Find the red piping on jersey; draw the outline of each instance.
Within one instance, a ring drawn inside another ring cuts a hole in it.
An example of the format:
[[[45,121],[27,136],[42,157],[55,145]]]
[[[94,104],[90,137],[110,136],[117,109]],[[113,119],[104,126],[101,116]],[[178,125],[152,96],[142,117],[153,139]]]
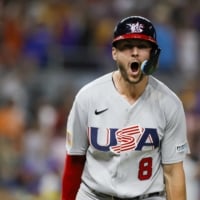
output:
[[[62,184],[62,200],[75,200],[81,181],[81,177],[85,162],[85,156],[75,156],[67,155],[65,161],[64,171],[63,175]]]
[[[113,39],[113,43],[119,40],[128,39],[140,39],[149,41],[154,43],[157,44],[156,40],[150,36],[145,35],[143,34],[133,33],[129,33],[127,34],[121,35]]]

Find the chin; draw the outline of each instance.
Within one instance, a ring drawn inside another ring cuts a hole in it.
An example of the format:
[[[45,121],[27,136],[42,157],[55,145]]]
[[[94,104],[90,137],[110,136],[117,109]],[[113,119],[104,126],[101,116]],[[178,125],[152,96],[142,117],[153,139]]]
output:
[[[142,74],[138,75],[137,77],[133,77],[133,75],[130,79],[129,77],[129,83],[134,84],[138,84],[139,83],[144,79],[144,75]]]

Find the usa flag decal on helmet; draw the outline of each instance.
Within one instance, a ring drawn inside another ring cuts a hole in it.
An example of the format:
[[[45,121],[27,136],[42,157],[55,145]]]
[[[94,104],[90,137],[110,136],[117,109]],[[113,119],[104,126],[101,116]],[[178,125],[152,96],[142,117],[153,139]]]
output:
[[[126,25],[129,26],[130,29],[132,33],[142,33],[143,31],[144,25],[139,23],[138,21],[137,23],[129,24]]]

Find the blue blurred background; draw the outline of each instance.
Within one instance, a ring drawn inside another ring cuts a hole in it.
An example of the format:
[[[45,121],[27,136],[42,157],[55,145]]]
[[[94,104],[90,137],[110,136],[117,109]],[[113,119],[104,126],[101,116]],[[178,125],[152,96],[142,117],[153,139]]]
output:
[[[111,47],[112,35],[115,24],[121,19],[130,15],[142,15],[152,20],[157,30],[158,42],[162,50],[160,60],[159,69],[154,75],[168,85],[182,99],[186,114],[188,127],[188,137],[191,148],[191,153],[186,159],[185,165],[188,190],[188,200],[200,200],[199,190],[200,186],[200,82],[200,1],[194,0],[98,0],[2,0],[0,4],[0,199],[11,200],[60,200],[61,179],[65,156],[65,129],[67,117],[75,94],[81,86],[99,76],[117,68],[111,57]]]

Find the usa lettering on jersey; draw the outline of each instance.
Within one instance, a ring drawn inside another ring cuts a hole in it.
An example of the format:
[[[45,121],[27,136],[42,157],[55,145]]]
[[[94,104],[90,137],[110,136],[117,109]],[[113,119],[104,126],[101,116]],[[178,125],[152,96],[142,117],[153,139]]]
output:
[[[127,127],[120,129],[107,128],[104,133],[104,134],[102,134],[102,130],[100,132],[99,128],[94,127],[90,127],[88,130],[88,135],[90,143],[94,148],[100,151],[106,151],[104,152],[110,151],[116,154],[118,154],[122,152],[133,151],[145,151],[154,149],[158,147],[159,147],[159,143],[160,143],[158,134],[156,129],[154,128],[143,128],[138,125],[132,125],[134,126]],[[105,139],[105,143],[104,144],[100,144],[97,139],[101,137],[102,136],[100,135],[104,135]]]

